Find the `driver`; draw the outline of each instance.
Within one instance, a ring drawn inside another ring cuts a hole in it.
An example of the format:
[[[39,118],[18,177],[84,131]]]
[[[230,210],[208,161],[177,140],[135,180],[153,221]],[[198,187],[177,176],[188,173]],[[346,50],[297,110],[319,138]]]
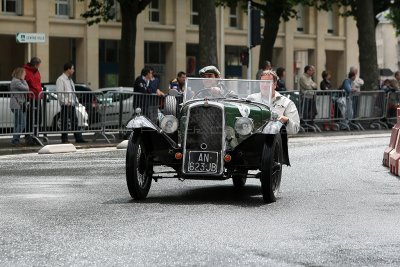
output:
[[[222,91],[220,87],[218,87],[218,81],[214,79],[219,79],[221,75],[220,71],[214,66],[210,65],[203,68],[199,70],[199,76],[202,78],[210,78],[210,80],[206,79],[202,80],[204,87],[204,89],[210,89],[210,92],[212,96],[217,96],[222,94]]]
[[[277,74],[271,70],[266,70],[261,73],[260,79],[263,80],[272,82],[272,87],[269,91],[270,85],[271,84],[263,83],[260,84],[260,92],[248,96],[247,99],[253,101],[268,104],[270,91],[271,95],[272,106],[271,110],[278,114],[278,120],[286,125],[286,129],[288,134],[297,134],[299,130],[300,126],[300,121],[298,112],[296,107],[293,101],[277,92],[276,90],[278,78]]]

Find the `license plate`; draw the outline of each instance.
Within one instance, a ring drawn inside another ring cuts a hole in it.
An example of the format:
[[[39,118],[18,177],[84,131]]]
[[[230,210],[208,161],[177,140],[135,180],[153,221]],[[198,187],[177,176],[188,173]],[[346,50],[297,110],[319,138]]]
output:
[[[189,153],[188,168],[188,172],[195,173],[217,173],[218,167],[217,169],[218,163],[218,152],[206,152],[194,151],[190,151]]]

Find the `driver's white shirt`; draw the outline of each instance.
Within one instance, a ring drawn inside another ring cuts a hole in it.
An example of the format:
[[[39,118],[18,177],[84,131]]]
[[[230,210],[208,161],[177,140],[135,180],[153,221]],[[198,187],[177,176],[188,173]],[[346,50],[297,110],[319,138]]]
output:
[[[297,134],[299,130],[300,126],[300,120],[299,116],[298,111],[293,101],[282,95],[279,92],[275,91],[275,97],[271,98],[272,104],[272,111],[278,114],[278,116],[285,116],[289,118],[286,128],[288,134]],[[247,99],[251,101],[257,102],[269,105],[268,98],[262,96],[261,93],[255,93],[248,96]]]

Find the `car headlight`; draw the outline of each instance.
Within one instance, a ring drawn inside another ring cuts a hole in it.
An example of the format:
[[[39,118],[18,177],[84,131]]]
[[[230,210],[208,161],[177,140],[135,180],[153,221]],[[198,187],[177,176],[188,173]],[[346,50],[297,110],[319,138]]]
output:
[[[237,118],[235,124],[235,128],[236,132],[240,135],[246,135],[250,134],[253,130],[254,127],[253,122],[250,118],[244,117],[239,117],[241,118]]]
[[[167,133],[169,134],[174,132],[177,130],[178,126],[178,121],[176,117],[172,115],[167,115],[161,120],[161,124],[160,125],[162,130]]]

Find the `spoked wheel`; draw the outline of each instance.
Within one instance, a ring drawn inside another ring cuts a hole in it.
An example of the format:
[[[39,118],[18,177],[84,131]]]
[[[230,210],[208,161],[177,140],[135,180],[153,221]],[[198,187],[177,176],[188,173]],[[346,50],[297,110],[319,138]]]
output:
[[[232,178],[233,184],[235,188],[243,188],[246,182],[247,178],[247,170],[239,169],[237,171],[236,169],[232,175]]]
[[[263,200],[267,203],[275,202],[280,185],[281,181],[282,169],[282,160],[283,156],[282,151],[282,142],[280,134],[277,134],[272,141],[269,141],[264,144],[261,166],[261,178],[260,176],[262,190]]]
[[[152,165],[147,157],[143,143],[140,135],[136,137],[132,134],[128,144],[126,158],[126,177],[128,189],[131,197],[138,200],[147,198],[148,193],[151,185],[152,179]]]

